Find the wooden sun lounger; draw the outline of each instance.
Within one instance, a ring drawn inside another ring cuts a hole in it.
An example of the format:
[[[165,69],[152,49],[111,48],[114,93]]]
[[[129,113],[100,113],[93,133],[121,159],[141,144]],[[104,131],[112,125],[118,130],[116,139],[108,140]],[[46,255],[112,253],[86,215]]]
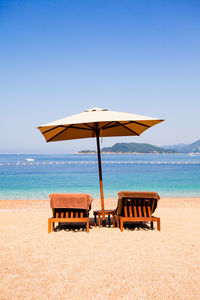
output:
[[[118,202],[117,215],[117,225],[120,230],[123,231],[123,226],[124,222],[151,222],[151,229],[153,229],[153,222],[157,222],[157,228],[160,232],[160,218],[153,216],[152,214],[155,210],[157,206],[157,202],[160,198],[158,194],[157,193],[145,192],[144,193],[140,192],[135,192],[135,196],[133,192],[121,192],[117,195],[119,196]]]
[[[53,215],[53,217],[49,218],[48,221],[48,234],[52,231],[54,231],[55,225],[55,223],[86,223],[86,231],[89,232],[89,211],[91,208],[92,197],[88,194],[62,193],[55,193],[57,194],[53,194],[49,195],[50,199],[50,205],[52,209]]]
[[[75,209],[59,208],[55,208],[57,209],[52,209],[53,213],[53,217],[49,218],[48,221],[48,233],[51,233],[49,232],[54,231],[56,221],[58,223],[66,223],[70,222],[75,223],[86,223],[86,231],[89,232],[89,213],[87,210],[79,209]]]

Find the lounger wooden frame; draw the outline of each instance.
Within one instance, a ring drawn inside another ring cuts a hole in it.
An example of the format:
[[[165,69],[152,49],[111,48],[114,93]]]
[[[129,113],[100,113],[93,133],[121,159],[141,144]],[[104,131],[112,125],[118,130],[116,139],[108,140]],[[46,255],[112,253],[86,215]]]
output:
[[[156,199],[132,198],[123,198],[122,200],[121,198],[122,204],[122,209],[121,213],[117,215],[117,225],[120,230],[123,231],[123,223],[126,222],[151,222],[151,229],[153,229],[153,222],[157,222],[157,228],[160,232],[160,218],[153,216],[152,215],[152,211],[155,204]]]
[[[87,234],[89,231],[89,213],[87,210],[79,209],[75,209],[59,208],[55,208],[57,209],[52,209],[53,215],[53,217],[48,219],[48,233],[51,233],[51,231],[54,231],[56,221],[58,223],[84,223],[82,222],[86,223],[86,228]]]

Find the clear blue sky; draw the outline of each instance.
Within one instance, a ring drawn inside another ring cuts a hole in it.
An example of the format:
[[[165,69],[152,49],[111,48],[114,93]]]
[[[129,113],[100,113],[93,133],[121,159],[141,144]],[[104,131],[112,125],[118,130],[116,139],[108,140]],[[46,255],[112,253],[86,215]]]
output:
[[[176,1],[126,0],[120,1],[98,0],[83,0],[77,1],[71,0],[47,1],[27,0],[22,1],[0,0],[0,92],[1,110],[0,153],[71,153],[79,149],[95,148],[95,140],[90,139],[86,140],[47,143],[35,126],[44,124],[82,111],[95,106],[106,108],[117,111],[128,112],[166,119],[163,123],[152,128],[139,137],[121,138],[104,138],[103,147],[120,141],[152,143],[159,146],[178,143],[190,143],[200,138],[200,1],[184,0]]]

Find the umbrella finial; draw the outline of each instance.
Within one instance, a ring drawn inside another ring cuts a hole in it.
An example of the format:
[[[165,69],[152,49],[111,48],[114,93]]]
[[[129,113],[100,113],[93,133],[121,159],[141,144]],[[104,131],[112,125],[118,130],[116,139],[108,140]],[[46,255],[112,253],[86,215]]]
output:
[[[96,107],[93,107],[93,108],[85,110],[85,112],[98,112],[103,111],[107,111],[109,110],[100,108]]]

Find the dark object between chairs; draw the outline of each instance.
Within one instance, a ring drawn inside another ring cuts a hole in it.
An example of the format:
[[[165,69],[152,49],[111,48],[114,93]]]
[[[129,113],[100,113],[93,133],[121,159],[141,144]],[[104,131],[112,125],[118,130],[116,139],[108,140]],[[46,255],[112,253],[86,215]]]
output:
[[[100,228],[101,224],[102,210],[97,210],[93,212],[94,218],[94,224],[96,228],[97,222],[98,220],[98,225]],[[116,211],[114,210],[104,210],[105,216],[107,215],[108,217],[108,224],[110,228],[110,216],[112,216],[113,220],[113,227],[115,227],[115,217]],[[102,228],[103,227],[107,226],[106,225],[106,221],[107,220],[102,220]],[[105,221],[105,224],[103,224],[104,221]]]

